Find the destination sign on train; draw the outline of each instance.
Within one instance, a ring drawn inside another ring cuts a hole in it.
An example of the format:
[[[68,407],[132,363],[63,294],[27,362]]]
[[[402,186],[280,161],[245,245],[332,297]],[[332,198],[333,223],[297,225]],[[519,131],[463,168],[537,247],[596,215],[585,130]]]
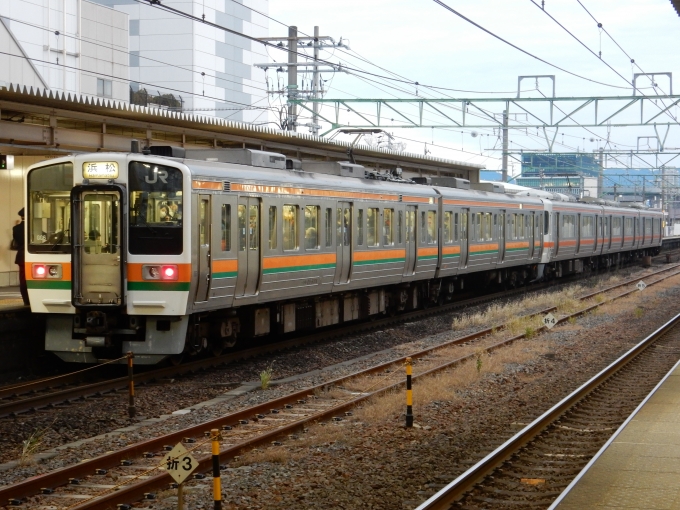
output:
[[[90,179],[114,179],[118,177],[119,173],[118,162],[99,162],[87,162],[83,164],[83,177]]]

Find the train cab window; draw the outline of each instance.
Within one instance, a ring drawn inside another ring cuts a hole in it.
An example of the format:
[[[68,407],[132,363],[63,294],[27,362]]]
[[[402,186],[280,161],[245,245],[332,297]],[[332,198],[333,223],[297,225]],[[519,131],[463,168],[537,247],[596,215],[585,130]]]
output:
[[[129,251],[133,254],[155,254],[174,255],[183,253],[183,185],[183,176],[181,170],[169,166],[138,162],[130,162],[128,172],[128,184],[130,192],[129,207]]]
[[[277,206],[270,206],[268,218],[269,222],[268,226],[269,234],[269,249],[274,251],[277,247]]]
[[[383,214],[383,246],[389,246],[394,245],[393,221],[394,217],[394,209],[384,209]]]
[[[403,241],[403,211],[398,211],[397,216],[397,241],[399,245],[401,245]]]
[[[305,231],[304,235],[305,239],[305,249],[319,249],[318,236],[318,226],[319,206],[305,206],[305,220],[304,218],[305,226]]]
[[[221,251],[226,252],[231,251],[231,205],[227,204],[223,204],[221,208]]]
[[[364,243],[364,227],[365,223],[364,218],[364,209],[358,209],[357,214],[357,245],[361,247]]]
[[[284,205],[282,211],[283,221],[282,219],[283,243],[283,247],[284,251],[288,251],[297,250],[299,246],[298,243],[298,231],[297,227],[298,217],[298,207],[295,205]]]
[[[443,238],[442,240],[443,244],[449,244],[453,242],[453,213],[450,211],[444,211],[443,228]]]
[[[45,252],[60,253],[70,253],[71,249],[70,244],[70,192],[73,185],[73,163],[63,163],[55,165],[49,165],[31,170],[27,177],[28,193],[28,203],[26,220],[28,227],[27,247],[30,253],[41,253]]]
[[[544,235],[548,235],[550,231],[550,216],[549,212],[545,211],[544,213],[543,228]]]
[[[329,248],[332,244],[332,208],[325,208],[325,246]]]
[[[378,246],[379,242],[378,235],[378,227],[379,209],[375,208],[369,208],[367,211],[367,246],[371,247],[374,246]]]

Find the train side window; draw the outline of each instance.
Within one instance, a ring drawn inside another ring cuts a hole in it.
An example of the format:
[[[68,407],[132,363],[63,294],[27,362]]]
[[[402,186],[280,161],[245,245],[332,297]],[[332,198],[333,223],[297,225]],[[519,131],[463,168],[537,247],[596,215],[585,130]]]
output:
[[[492,219],[492,214],[490,213],[486,213],[485,215],[486,229],[486,235],[485,239],[489,241],[493,240]]]
[[[514,214],[508,214],[508,221],[507,238],[511,240],[515,240],[515,229],[516,217],[517,215],[513,213]]]
[[[544,222],[543,229],[544,235],[548,235],[550,231],[550,215],[548,211],[544,211]]]
[[[437,215],[436,211],[428,211],[427,214],[428,219],[427,222],[427,240],[428,244],[437,244],[438,240],[438,232]]]
[[[297,225],[298,219],[298,207],[295,205],[283,205],[283,247],[284,251],[288,251],[297,250],[299,246],[298,245]]]
[[[238,251],[245,251],[246,247],[246,238],[247,240],[246,232],[247,226],[246,209],[246,205],[239,205],[237,214],[238,216],[238,227],[239,231],[238,238],[239,239],[238,246]]]
[[[277,206],[269,206],[269,227],[269,249],[274,251],[277,247]]]
[[[394,225],[393,218],[394,220],[394,209],[384,209],[383,214],[383,246],[390,246],[394,245],[394,235],[393,231]]]
[[[357,245],[361,247],[364,243],[364,230],[365,226],[364,215],[364,209],[358,209],[357,214]]]
[[[453,241],[458,241],[459,239],[459,213],[455,213],[454,216]]]
[[[319,249],[318,236],[318,226],[319,206],[305,206],[305,216],[304,220],[305,234],[304,232],[305,240],[305,249]]]
[[[367,246],[371,247],[374,246],[378,246],[379,242],[378,233],[378,226],[379,208],[368,208],[367,213]]]
[[[467,241],[468,239],[468,213],[462,213],[461,216],[461,240],[463,240]]]
[[[443,232],[443,237],[442,242],[445,244],[450,244],[453,240],[453,213],[450,211],[444,211]]]
[[[403,242],[403,211],[398,211],[397,216],[397,235],[398,243],[400,246]]]
[[[223,252],[231,251],[231,206],[228,204],[223,204],[221,208],[221,248]]]
[[[332,244],[332,208],[325,208],[325,243],[326,247],[330,247]]]

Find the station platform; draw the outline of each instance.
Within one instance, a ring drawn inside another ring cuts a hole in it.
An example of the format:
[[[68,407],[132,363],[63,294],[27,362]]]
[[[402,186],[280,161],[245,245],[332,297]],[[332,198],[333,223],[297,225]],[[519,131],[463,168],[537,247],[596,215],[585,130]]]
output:
[[[553,504],[549,510],[618,509],[680,509],[680,409],[680,361],[674,367],[638,407]]]
[[[6,287],[0,288],[0,312],[6,312],[4,311],[29,309],[30,307],[24,306],[18,285],[15,287]]]

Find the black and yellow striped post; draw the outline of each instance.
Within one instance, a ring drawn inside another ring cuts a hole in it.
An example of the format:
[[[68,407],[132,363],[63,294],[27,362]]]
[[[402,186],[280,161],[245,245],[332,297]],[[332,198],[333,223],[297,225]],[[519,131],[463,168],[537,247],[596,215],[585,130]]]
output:
[[[220,435],[218,429],[211,429],[212,445],[212,453],[213,475],[214,510],[221,510],[221,489],[220,466],[219,458],[220,450],[220,442],[219,444]]]
[[[134,418],[136,413],[134,399],[134,391],[133,368],[133,361],[134,355],[130,350],[127,354],[128,375],[129,389],[129,397],[128,414],[130,419]]]
[[[406,416],[406,427],[408,428],[413,427],[414,417],[413,419],[412,402],[413,404],[412,395],[412,359],[408,356],[405,361],[406,369],[406,401],[407,405]]]

